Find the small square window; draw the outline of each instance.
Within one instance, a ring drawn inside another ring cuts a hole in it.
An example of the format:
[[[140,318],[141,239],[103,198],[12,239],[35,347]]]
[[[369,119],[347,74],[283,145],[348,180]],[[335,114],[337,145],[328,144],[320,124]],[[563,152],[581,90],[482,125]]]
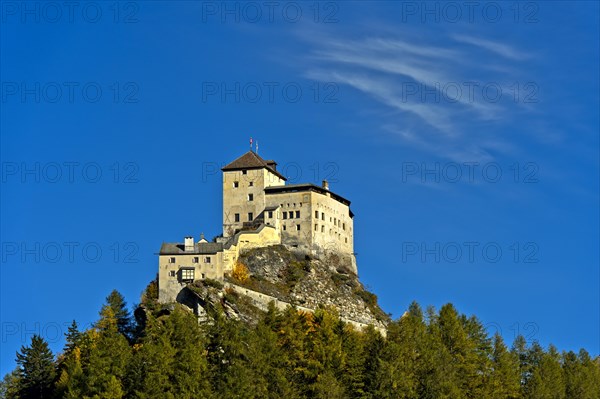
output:
[[[205,273],[201,273],[201,278],[204,279],[205,279]]]
[[[236,188],[240,187],[239,186],[239,182],[238,181],[234,181],[233,183],[233,187]]]
[[[242,174],[245,175],[247,174],[247,170],[242,170]]]
[[[194,257],[193,259],[193,263],[199,263],[199,258],[198,257]]]
[[[169,271],[169,275],[170,277],[174,277],[176,276],[176,272],[174,271]]]
[[[300,211],[296,211],[296,218],[300,218]]]
[[[240,214],[238,213],[237,212],[234,216],[235,222],[240,222]]]
[[[251,182],[253,181],[249,182],[249,187],[252,187],[253,186],[253,182]]]
[[[299,231],[300,231],[301,227],[301,225],[299,224],[297,225],[296,226],[296,230]]]
[[[253,194],[248,194],[248,201],[253,201]]]
[[[205,256],[204,262],[207,263],[211,263],[211,258],[212,257],[208,256],[206,258]]]
[[[174,257],[170,257],[169,259],[169,263],[174,263],[176,262],[176,258]]]
[[[252,221],[254,219],[253,217],[253,213],[251,212],[249,213],[248,214],[248,221]]]

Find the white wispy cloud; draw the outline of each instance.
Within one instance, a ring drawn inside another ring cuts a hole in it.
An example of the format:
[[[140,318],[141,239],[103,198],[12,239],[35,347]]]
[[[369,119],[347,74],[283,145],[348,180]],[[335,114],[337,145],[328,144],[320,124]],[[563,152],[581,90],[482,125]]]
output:
[[[481,86],[491,82],[502,90],[509,90],[496,81],[510,82],[510,73],[520,69],[507,62],[527,59],[526,55],[507,44],[465,35],[450,35],[444,39],[452,41],[447,45],[432,44],[432,40],[425,37],[418,40],[406,39],[399,35],[371,36],[347,39],[327,35],[322,32],[317,36],[303,38],[311,43],[311,50],[305,58],[305,75],[311,79],[336,82],[354,88],[389,109],[397,111],[404,122],[408,117],[434,129],[424,129],[430,132],[428,137],[418,136],[413,129],[409,134],[388,113],[381,122],[387,131],[395,131],[400,139],[409,144],[421,147],[453,159],[468,156],[484,159],[491,158],[490,152],[505,152],[513,149],[504,137],[492,137],[485,129],[486,124],[510,117],[514,105],[507,102],[507,95],[497,101],[486,97]],[[472,61],[481,59],[481,55],[472,52],[482,50],[491,53],[485,63]],[[481,130],[473,133],[477,126],[482,126]],[[464,129],[465,124],[469,124],[470,129]]]
[[[507,44],[480,38],[469,36],[456,34],[451,36],[454,40],[479,47],[502,56],[509,59],[516,60],[524,60],[530,57],[522,52]]]

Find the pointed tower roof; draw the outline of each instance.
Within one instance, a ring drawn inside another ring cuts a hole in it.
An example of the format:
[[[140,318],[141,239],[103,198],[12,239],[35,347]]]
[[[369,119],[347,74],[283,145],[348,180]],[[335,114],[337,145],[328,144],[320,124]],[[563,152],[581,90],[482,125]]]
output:
[[[266,161],[253,151],[249,151],[244,154],[227,165],[221,169],[224,171],[232,171],[248,169],[260,169],[265,168],[285,181],[287,179],[276,170],[275,167],[276,163],[273,161]]]

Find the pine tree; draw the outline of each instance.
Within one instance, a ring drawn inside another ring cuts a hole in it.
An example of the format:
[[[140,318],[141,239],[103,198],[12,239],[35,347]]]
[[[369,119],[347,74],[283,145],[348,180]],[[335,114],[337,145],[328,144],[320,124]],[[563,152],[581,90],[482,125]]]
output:
[[[66,341],[63,353],[59,356],[58,365],[58,379],[56,383],[56,388],[57,396],[63,398],[76,398],[80,397],[80,392],[77,386],[82,374],[81,361],[81,349],[80,347],[84,334],[79,331],[76,321],[74,319],[65,336]]]
[[[0,399],[13,399],[18,397],[20,380],[19,374],[19,370],[16,369],[11,372],[6,374],[3,379],[0,383]]]
[[[547,353],[542,350],[538,343],[534,343],[530,351],[531,362],[532,366],[531,377],[527,382],[525,399],[564,399],[566,390],[560,361],[560,357],[555,347],[551,345]]]
[[[38,335],[33,335],[31,342],[31,346],[27,347],[23,346],[17,355],[19,395],[19,399],[50,398],[53,394],[53,385],[55,377],[55,367],[53,355],[44,339]]]
[[[388,326],[387,340],[382,354],[378,376],[378,385],[375,397],[382,398],[418,398],[418,379],[419,363],[422,358],[424,349],[426,328],[423,319],[422,311],[417,303],[413,302],[408,311],[398,320]]]
[[[106,304],[111,308],[115,318],[116,318],[118,331],[122,334],[129,340],[131,341],[134,330],[131,314],[127,308],[127,305],[123,297],[117,290],[113,290],[106,298]]]
[[[127,365],[131,356],[130,348],[126,339],[119,331],[117,325],[117,320],[110,306],[104,305],[100,313],[100,318],[93,329],[87,332],[86,343],[82,347],[82,377],[78,385],[83,397],[113,399],[120,399],[124,396],[123,383]]]
[[[519,369],[519,360],[517,355],[513,352],[509,352],[500,334],[496,333],[494,337],[492,363],[493,361],[493,369],[491,377],[487,384],[486,389],[491,399],[517,399],[521,397],[521,390],[520,381],[521,377]]]

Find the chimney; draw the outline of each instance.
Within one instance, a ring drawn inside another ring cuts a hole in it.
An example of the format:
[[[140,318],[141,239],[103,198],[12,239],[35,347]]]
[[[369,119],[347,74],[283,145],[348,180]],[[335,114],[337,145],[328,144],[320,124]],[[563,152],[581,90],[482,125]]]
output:
[[[185,252],[189,252],[194,251],[194,241],[193,237],[189,236],[188,236],[184,238],[184,248]]]
[[[327,189],[325,190],[329,190],[328,180],[327,182],[327,180],[323,180],[322,183],[322,188]]]

